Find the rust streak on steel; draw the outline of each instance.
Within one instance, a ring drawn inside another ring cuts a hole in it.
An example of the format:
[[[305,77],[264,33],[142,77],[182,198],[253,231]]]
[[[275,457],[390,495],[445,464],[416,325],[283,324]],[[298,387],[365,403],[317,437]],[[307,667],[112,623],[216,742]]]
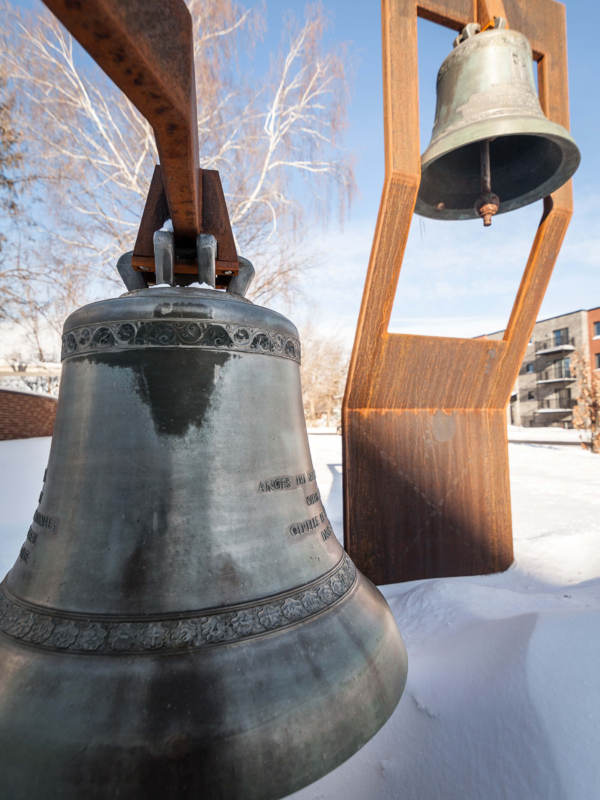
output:
[[[513,30],[520,31],[530,40],[538,65],[540,95],[546,116],[568,128],[569,116],[564,5],[553,0],[382,0],[385,178],[342,410],[344,458],[344,519],[346,548],[360,570],[378,584],[441,576],[488,573],[508,568],[513,558],[506,422],[506,406],[573,210],[570,181],[544,200],[544,209],[503,340],[465,339],[388,333],[389,322],[420,181],[417,37],[417,16],[458,31],[474,20],[485,23],[495,16],[507,17]]]
[[[180,240],[193,240],[202,229],[202,189],[198,179],[199,173],[192,20],[184,0],[163,0],[159,3],[150,3],[146,0],[87,0],[81,3],[70,0],[43,0],[48,7],[152,125],[157,143],[169,209],[176,237]]]

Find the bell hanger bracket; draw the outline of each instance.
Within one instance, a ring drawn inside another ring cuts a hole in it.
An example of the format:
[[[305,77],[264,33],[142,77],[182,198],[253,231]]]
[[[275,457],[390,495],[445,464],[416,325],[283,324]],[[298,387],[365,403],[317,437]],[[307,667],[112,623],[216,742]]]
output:
[[[543,200],[543,212],[502,341],[389,333],[388,326],[420,182],[418,83],[405,77],[418,75],[417,16],[460,32],[473,21],[483,29],[496,18],[502,18],[529,39],[537,66],[540,103],[547,118],[569,128],[565,9],[562,3],[546,0],[382,0],[385,178],[343,403],[344,493],[345,547],[359,568],[377,584],[452,575],[481,574],[507,569],[513,559],[506,419],[506,410],[572,211],[571,181]]]
[[[462,42],[469,38],[492,28],[499,29],[508,29],[508,25],[507,20],[503,17],[494,17],[483,27],[479,22],[473,22],[469,23],[464,27],[459,35],[454,41],[454,47],[458,46]]]
[[[164,0],[160,3],[148,4],[147,0],[88,0],[84,3],[75,3],[70,0],[44,0],[45,4],[146,118],[154,130],[160,163],[154,172],[131,261],[132,269],[143,272],[144,285],[158,279],[153,237],[167,219],[171,220],[174,245],[173,282],[184,284],[199,280],[199,270],[207,276],[207,263],[202,245],[199,251],[197,236],[212,235],[216,239],[215,282],[223,287],[237,274],[239,262],[218,171],[200,169],[199,165],[192,20],[184,0]]]
[[[239,262],[219,173],[215,170],[198,169],[198,177],[202,187],[202,232],[193,238],[174,239],[174,281],[183,285],[197,281],[225,289],[239,269]],[[142,272],[145,283],[159,282],[155,272],[155,258],[154,235],[171,217],[163,181],[161,165],[157,165],[154,171],[132,255],[132,269]],[[212,269],[204,254],[210,240],[202,237],[212,237],[216,246]]]

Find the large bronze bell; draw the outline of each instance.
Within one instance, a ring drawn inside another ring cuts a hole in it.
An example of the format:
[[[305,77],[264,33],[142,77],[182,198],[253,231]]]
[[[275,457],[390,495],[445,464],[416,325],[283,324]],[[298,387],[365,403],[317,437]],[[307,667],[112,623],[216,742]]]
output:
[[[552,193],[570,178],[577,168],[580,158],[579,150],[567,130],[560,125],[547,119],[541,109],[534,81],[531,48],[527,39],[520,32],[506,29],[504,20],[496,20],[497,26],[479,33],[479,25],[469,24],[456,40],[454,49],[442,64],[437,77],[437,107],[431,142],[422,157],[422,177],[415,211],[421,215],[438,219],[466,219],[481,216],[488,225],[494,213],[503,213],[529,204]]]
[[[359,749],[384,723],[400,699],[406,676],[406,654],[392,614],[380,593],[358,572],[334,536],[319,495],[307,441],[299,379],[300,346],[296,329],[288,320],[229,291],[157,286],[86,306],[69,316],[64,327],[64,362],[55,431],[40,500],[21,552],[0,591],[0,794],[8,800],[179,800],[229,798],[265,800],[284,796],[323,775]]]

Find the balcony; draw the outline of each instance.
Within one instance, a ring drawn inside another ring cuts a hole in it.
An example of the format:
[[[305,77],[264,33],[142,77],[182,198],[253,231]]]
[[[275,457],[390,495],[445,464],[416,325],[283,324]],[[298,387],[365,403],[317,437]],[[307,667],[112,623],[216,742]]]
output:
[[[534,412],[537,414],[546,414],[550,415],[554,414],[559,415],[565,415],[571,413],[572,409],[568,408],[560,408],[539,408]]]
[[[575,375],[569,368],[562,365],[557,365],[548,369],[547,369],[540,373],[536,381],[539,384],[543,384],[566,381],[571,381],[575,379]]]
[[[575,342],[573,337],[561,336],[554,336],[541,340],[535,341],[534,346],[536,355],[550,354],[564,352],[572,352],[575,348]]]
[[[538,408],[535,413],[544,414],[570,414],[572,411],[572,407],[573,401],[567,397],[563,398],[559,397],[560,398],[552,398],[540,401]]]

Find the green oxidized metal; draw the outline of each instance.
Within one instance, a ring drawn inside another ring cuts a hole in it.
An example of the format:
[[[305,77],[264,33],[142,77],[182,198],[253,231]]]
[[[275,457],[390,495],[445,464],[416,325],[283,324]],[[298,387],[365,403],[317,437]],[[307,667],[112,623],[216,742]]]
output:
[[[313,781],[354,753],[381,727],[398,703],[406,678],[406,653],[390,609],[377,589],[358,572],[334,536],[316,484],[305,428],[299,377],[300,347],[296,328],[285,318],[233,294],[210,290],[169,287],[137,291],[79,309],[65,322],[61,389],[51,452],[38,507],[17,561],[0,588],[0,780],[3,796],[12,800],[196,800],[200,798],[275,800]]]
[[[436,115],[430,144],[422,157],[422,178],[415,211],[419,214],[438,219],[467,219],[479,216],[475,206],[481,190],[480,142],[490,140],[492,190],[500,199],[500,214],[526,205],[551,194],[572,176],[580,161],[579,150],[567,130],[544,116],[535,88],[531,47],[525,36],[516,31],[500,28],[475,33],[472,26],[468,26],[455,47],[443,63],[438,73]]]

